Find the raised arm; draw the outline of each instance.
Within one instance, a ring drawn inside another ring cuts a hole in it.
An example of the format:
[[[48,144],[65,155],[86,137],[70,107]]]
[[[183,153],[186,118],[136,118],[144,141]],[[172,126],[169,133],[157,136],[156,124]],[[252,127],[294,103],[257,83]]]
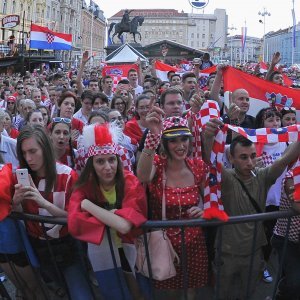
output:
[[[84,69],[86,64],[90,59],[88,51],[85,51],[83,54],[81,64],[76,78],[77,88],[77,93],[79,96],[81,95],[83,91],[82,76]]]
[[[270,77],[274,70],[274,67],[279,63],[281,59],[280,54],[280,52],[277,52],[273,54],[272,60],[270,64],[269,68],[265,77],[266,80],[270,81]]]
[[[149,130],[145,142],[145,146],[140,156],[137,167],[137,177],[142,183],[146,183],[151,182],[154,177],[156,171],[156,167],[153,164],[154,159],[155,151],[160,141],[163,125],[162,127],[163,115],[164,113],[159,107],[153,106],[146,118],[146,120]]]
[[[204,161],[208,164],[210,164],[211,151],[212,151],[215,136],[219,129],[219,127],[223,125],[223,122],[218,119],[214,118],[215,119],[210,119],[206,124],[201,136],[202,146],[202,156]]]
[[[219,105],[220,109],[222,108],[223,104],[219,96],[222,82],[223,78],[223,70],[225,70],[226,66],[222,64],[219,64],[217,67],[217,71],[216,76],[211,89],[210,94],[210,100],[216,100]]]

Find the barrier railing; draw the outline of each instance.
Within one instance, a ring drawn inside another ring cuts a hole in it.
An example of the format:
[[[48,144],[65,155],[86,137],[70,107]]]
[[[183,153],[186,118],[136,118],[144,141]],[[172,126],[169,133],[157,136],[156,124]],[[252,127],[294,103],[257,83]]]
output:
[[[220,263],[221,257],[222,233],[223,226],[227,226],[237,224],[253,222],[255,224],[253,233],[252,252],[250,260],[249,272],[248,276],[247,285],[246,299],[249,299],[251,275],[253,267],[253,255],[256,248],[256,238],[258,227],[258,223],[267,220],[287,218],[288,222],[284,243],[283,252],[283,256],[284,258],[288,240],[288,235],[291,219],[294,216],[298,215],[297,211],[291,210],[282,211],[266,213],[238,216],[230,217],[227,223],[217,220],[212,220],[208,221],[201,219],[178,220],[158,221],[147,221],[142,227],[145,244],[147,248],[147,242],[146,233],[154,229],[176,227],[180,229],[181,239],[181,248],[182,252],[181,261],[181,265],[183,272],[183,278],[184,286],[183,291],[184,299],[188,299],[188,295],[187,280],[188,276],[187,263],[187,258],[185,242],[185,229],[188,227],[216,227],[219,229],[216,238],[216,252],[215,261]],[[14,212],[9,217],[16,220],[32,221],[51,224],[66,225],[67,222],[65,218],[49,217]],[[215,276],[214,299],[218,300],[220,296],[219,294],[220,288],[220,264],[216,263],[217,271]],[[275,283],[272,293],[272,299],[275,299],[276,289],[278,283],[280,279],[283,262],[281,258],[275,279]],[[0,296],[10,299],[9,296],[2,283],[0,283]],[[150,275],[150,279],[152,279],[151,265],[148,248],[146,251],[146,257]],[[150,288],[150,299],[156,299],[155,296],[152,280],[149,280]],[[115,268],[117,268],[114,251],[110,242],[110,250]],[[81,255],[86,258],[86,255],[82,251]],[[94,299],[99,299],[96,294]],[[51,247],[49,243],[47,247]],[[53,263],[56,264],[55,260]]]

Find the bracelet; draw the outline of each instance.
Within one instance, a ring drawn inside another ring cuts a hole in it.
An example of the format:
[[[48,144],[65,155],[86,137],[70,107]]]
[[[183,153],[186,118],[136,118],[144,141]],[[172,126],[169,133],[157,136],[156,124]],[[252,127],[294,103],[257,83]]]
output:
[[[150,150],[156,150],[160,142],[161,138],[161,133],[157,134],[154,134],[149,131],[146,137],[145,144],[144,142],[144,147]]]
[[[155,155],[155,151],[154,151],[150,149],[145,148],[142,150],[142,154],[143,152],[146,156],[150,157],[153,157]]]

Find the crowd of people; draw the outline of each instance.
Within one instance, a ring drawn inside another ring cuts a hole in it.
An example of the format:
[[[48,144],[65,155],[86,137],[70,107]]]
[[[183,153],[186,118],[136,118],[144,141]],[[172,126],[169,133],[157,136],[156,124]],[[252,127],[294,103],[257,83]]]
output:
[[[202,60],[194,60],[194,69],[181,75],[172,71],[168,72],[168,81],[161,81],[153,71],[143,75],[140,67],[128,71],[127,78],[119,81],[115,87],[112,76],[102,76],[98,68],[88,69],[89,55],[85,52],[78,70],[52,72],[0,75],[0,157],[1,161],[0,180],[0,267],[15,286],[18,299],[47,299],[48,290],[54,291],[59,299],[67,293],[70,299],[93,299],[94,295],[89,283],[96,285],[104,299],[149,299],[149,279],[138,273],[135,264],[136,254],[135,239],[142,233],[140,226],[148,220],[162,220],[164,209],[167,220],[202,219],[205,208],[204,198],[212,148],[216,134],[224,124],[254,129],[286,127],[297,123],[295,107],[277,108],[273,103],[258,112],[255,117],[248,114],[251,103],[248,91],[242,86],[230,93],[228,108],[224,103],[223,72],[226,66],[218,65],[215,73],[209,75],[206,86],[199,88],[199,71],[212,65],[208,54]],[[299,237],[300,231],[300,216],[295,216],[289,225],[286,219],[224,226],[222,230],[221,260],[215,260],[214,253],[217,230],[189,226],[185,232],[187,278],[181,265],[176,265],[176,276],[165,280],[152,280],[155,291],[164,291],[164,299],[179,299],[187,281],[188,299],[197,299],[197,289],[214,284],[214,270],[218,269],[220,273],[219,299],[244,299],[247,292],[253,295],[259,279],[269,283],[274,279],[268,269],[268,261],[272,251],[276,251],[281,259],[286,230],[289,226],[287,248],[275,299],[300,299]],[[230,216],[236,216],[283,210],[293,208],[300,211],[300,206],[293,198],[293,168],[300,155],[300,141],[258,145],[233,132],[228,132],[221,171],[221,197],[225,212]],[[30,221],[17,223],[8,217],[11,211],[66,218],[68,226]],[[201,107],[208,100],[215,102],[222,117],[210,119],[203,128],[195,128],[195,119],[202,117]],[[178,257],[183,260],[181,230],[170,226],[165,231]],[[284,86],[283,74],[273,70],[281,55],[276,52],[264,79]],[[18,183],[15,173],[16,169],[28,169],[30,186]],[[117,271],[111,257],[109,248],[113,248]],[[253,253],[253,239],[254,229],[256,241]],[[49,258],[56,260],[56,269]],[[248,269],[252,255],[253,267]],[[252,280],[247,288],[249,273]]]

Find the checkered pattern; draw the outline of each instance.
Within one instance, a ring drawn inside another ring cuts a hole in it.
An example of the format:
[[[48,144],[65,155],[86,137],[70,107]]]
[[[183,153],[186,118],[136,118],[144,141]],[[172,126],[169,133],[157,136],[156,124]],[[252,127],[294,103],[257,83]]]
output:
[[[276,129],[274,128],[247,129],[231,125],[228,125],[228,128],[242,135],[248,139],[255,143],[262,143],[264,144],[282,142],[294,142],[300,140],[300,125],[296,125],[298,124]]]
[[[201,159],[202,157],[201,138],[202,127],[200,126],[199,125],[198,127],[200,114],[196,114],[189,110],[186,115],[186,119],[191,119],[192,123],[191,122],[192,141],[192,157],[197,157]]]
[[[281,192],[280,211],[287,210],[291,209],[292,204],[291,202],[286,195],[284,187],[286,179],[293,177],[295,183],[295,169],[298,168],[298,172],[296,169],[297,176],[299,176],[300,172],[300,167],[299,160],[298,160],[295,166],[290,170],[286,173],[286,177],[285,178],[282,182]],[[300,216],[296,216],[292,218],[291,217],[290,229],[289,227],[288,236],[288,240],[297,243],[299,243],[300,225]],[[281,218],[283,219],[278,219],[276,225],[274,229],[275,234],[280,236],[285,237],[288,224],[288,219],[286,218]]]
[[[131,161],[130,154],[127,149],[122,146],[118,145],[114,145],[111,150],[115,152],[113,153],[109,153],[108,148],[107,149],[108,152],[106,153],[102,152],[101,154],[115,154],[119,156],[123,165],[124,169],[133,172],[133,169]],[[77,150],[75,161],[75,169],[78,174],[80,174],[84,168],[86,164],[86,162],[89,156],[88,155],[88,151],[85,151],[85,149],[86,148],[82,147]],[[97,149],[94,149],[96,154],[90,155],[92,156],[101,153],[96,153]],[[94,150],[90,148],[91,152]],[[97,147],[96,145],[95,148]],[[100,150],[101,151],[104,149]]]
[[[115,144],[110,144],[106,145],[100,145],[102,146],[97,145],[93,145],[88,148],[87,157],[87,159],[92,156],[98,155],[113,154],[117,154],[117,149]]]
[[[295,202],[300,202],[300,159],[298,159],[293,169],[292,170],[295,191],[294,192],[294,198]],[[300,229],[300,226],[299,227]]]
[[[118,154],[122,162],[124,169],[129,171],[132,172],[133,172],[133,170],[130,155],[128,150],[127,149],[120,145],[116,145],[117,151],[117,156]]]
[[[221,219],[219,212],[223,210],[223,207],[221,201],[221,188],[220,190],[222,164],[226,138],[228,128],[242,135],[253,142],[257,143],[261,143],[292,142],[299,140],[300,125],[294,125],[284,128],[275,129],[271,128],[251,129],[247,129],[227,124],[225,124],[218,132],[215,138],[215,141],[213,145],[211,156],[211,162],[210,171],[206,179],[204,201],[204,208],[205,208],[203,217],[208,219],[216,217]],[[219,114],[212,102],[208,101],[203,105],[200,111],[201,119],[199,124],[203,126],[209,119],[218,117]],[[300,177],[297,173],[296,180],[297,188],[300,188]],[[300,194],[295,199],[300,199]],[[298,171],[300,175],[300,166]]]
[[[263,166],[266,167],[272,165],[274,161],[271,155],[267,155],[263,154],[262,157]]]
[[[47,34],[46,32],[47,42],[50,44],[52,44],[55,38],[55,37],[52,33],[48,32]]]
[[[154,134],[149,131],[148,132],[145,140],[144,147],[151,150],[156,150],[160,142],[161,138],[161,134]]]

